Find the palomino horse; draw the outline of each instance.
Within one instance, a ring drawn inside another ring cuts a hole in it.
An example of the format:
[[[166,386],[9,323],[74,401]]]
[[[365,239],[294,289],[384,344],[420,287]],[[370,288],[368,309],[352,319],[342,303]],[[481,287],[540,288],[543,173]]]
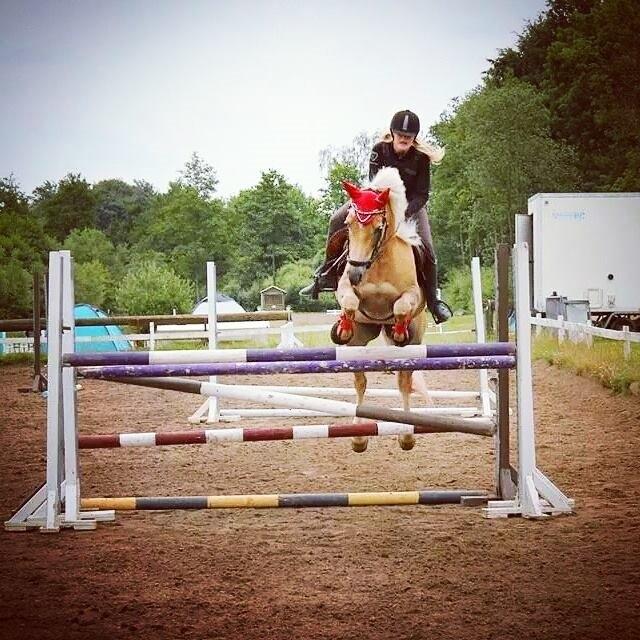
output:
[[[338,284],[336,296],[342,310],[341,316],[331,331],[332,340],[339,345],[364,346],[377,337],[384,328],[386,341],[396,345],[421,344],[426,327],[425,298],[419,285],[412,247],[421,244],[414,222],[405,220],[404,215],[407,204],[404,185],[396,168],[381,168],[368,189],[361,189],[347,182],[342,183],[351,200],[350,209],[345,223],[348,227],[348,255],[347,264]],[[403,399],[404,409],[409,411],[412,386],[412,371],[398,372],[398,386]],[[354,375],[358,404],[362,403],[367,385],[365,374],[357,371]],[[413,434],[399,435],[401,449],[409,450],[416,444]],[[356,437],[352,443],[354,451],[362,452],[367,448],[367,437]],[[420,373],[415,379],[421,393],[428,399],[425,382]]]

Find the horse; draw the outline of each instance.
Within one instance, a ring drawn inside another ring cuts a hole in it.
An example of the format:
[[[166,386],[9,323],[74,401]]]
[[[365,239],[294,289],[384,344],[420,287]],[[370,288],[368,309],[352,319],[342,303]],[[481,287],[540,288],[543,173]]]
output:
[[[346,181],[342,185],[351,200],[345,223],[348,229],[347,262],[337,286],[336,297],[342,311],[331,331],[331,340],[338,345],[364,346],[384,332],[385,341],[396,345],[421,344],[426,329],[425,298],[419,284],[413,248],[422,244],[416,230],[415,222],[405,220],[404,215],[407,205],[404,185],[396,168],[385,167],[378,172],[368,188],[362,189]],[[404,409],[409,410],[413,379],[419,392],[428,400],[426,385],[421,374],[413,377],[411,371],[397,372],[399,390],[402,396]],[[367,384],[364,372],[354,373],[358,404],[362,404]],[[404,450],[412,449],[416,441],[412,434],[398,436],[400,447]],[[366,451],[369,438],[357,437],[352,440],[352,449],[357,452]]]

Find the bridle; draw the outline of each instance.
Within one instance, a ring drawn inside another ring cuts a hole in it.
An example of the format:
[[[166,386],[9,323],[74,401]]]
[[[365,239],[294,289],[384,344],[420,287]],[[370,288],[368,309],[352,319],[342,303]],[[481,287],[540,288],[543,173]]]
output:
[[[349,256],[349,247],[347,238],[347,261],[349,265],[356,267],[364,267],[365,271],[369,269],[377,259],[385,242],[385,236],[388,225],[384,208],[375,211],[363,213],[358,210],[353,203],[350,206],[351,211],[354,213],[359,223],[365,225],[371,222],[375,214],[383,213],[383,224],[374,231],[374,245],[369,259],[364,261],[352,260]]]

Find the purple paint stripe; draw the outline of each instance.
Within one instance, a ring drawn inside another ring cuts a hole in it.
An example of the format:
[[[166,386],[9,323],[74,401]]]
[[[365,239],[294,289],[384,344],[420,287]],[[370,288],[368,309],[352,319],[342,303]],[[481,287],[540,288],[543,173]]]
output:
[[[148,365],[150,352],[117,352],[113,353],[107,352],[103,353],[99,352],[87,352],[85,353],[70,353],[64,354],[63,359],[64,363],[73,366],[105,366],[114,364],[143,365]]]
[[[426,358],[412,358],[396,360],[326,361],[312,362],[218,363],[183,365],[150,365],[144,366],[132,365],[99,367],[83,369],[81,373],[87,378],[105,379],[110,378],[189,376],[221,375],[266,375],[276,373],[292,374],[353,372],[362,371],[439,370],[472,369],[506,369],[515,367],[516,359],[512,356],[476,356],[472,357]]]
[[[322,361],[335,360],[336,356],[336,347],[308,347],[310,348],[287,349],[246,349],[246,362],[252,362],[296,361]]]

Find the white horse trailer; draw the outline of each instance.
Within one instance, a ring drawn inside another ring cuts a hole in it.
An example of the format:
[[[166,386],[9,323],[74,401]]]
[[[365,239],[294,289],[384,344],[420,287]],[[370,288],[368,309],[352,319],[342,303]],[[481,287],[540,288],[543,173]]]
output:
[[[627,323],[634,330],[640,330],[640,193],[539,193],[528,199],[528,215],[516,216],[516,241],[525,241],[529,243],[532,268],[532,310],[545,314],[548,299],[565,299],[571,301],[587,301],[594,324],[611,328],[620,328]]]

